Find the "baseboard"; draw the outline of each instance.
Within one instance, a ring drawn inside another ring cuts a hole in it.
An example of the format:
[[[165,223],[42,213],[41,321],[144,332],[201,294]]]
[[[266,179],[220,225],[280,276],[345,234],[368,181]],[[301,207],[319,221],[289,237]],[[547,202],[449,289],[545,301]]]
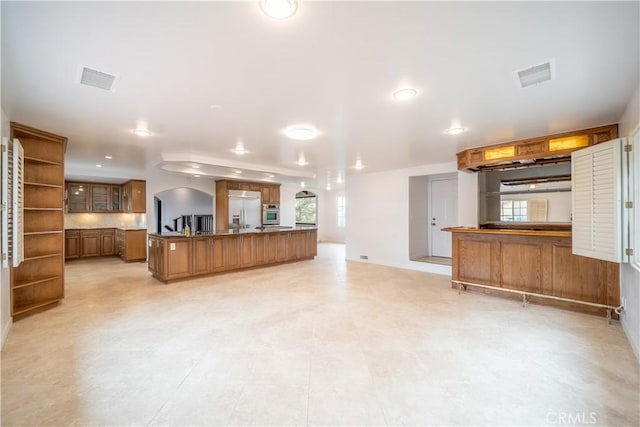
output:
[[[0,346],[0,350],[4,345],[6,341],[6,339],[12,326],[12,319],[9,319],[9,321],[2,332],[1,342]]]

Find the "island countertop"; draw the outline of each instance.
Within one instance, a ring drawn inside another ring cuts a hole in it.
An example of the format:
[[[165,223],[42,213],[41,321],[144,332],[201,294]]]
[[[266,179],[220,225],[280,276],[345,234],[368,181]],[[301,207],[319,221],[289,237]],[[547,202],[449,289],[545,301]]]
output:
[[[247,229],[237,230],[231,229],[212,232],[206,232],[195,234],[191,234],[187,236],[179,232],[148,233],[151,236],[162,238],[188,238],[207,237],[226,236],[269,233],[305,231],[313,231],[317,230],[317,227],[283,227],[281,228],[271,227],[254,229]]]
[[[544,230],[522,229],[492,229],[484,228],[462,227],[448,227],[441,230],[449,232],[456,233],[486,234],[489,235],[506,235],[527,236],[550,237],[571,237],[572,235],[571,231],[559,230]]]
[[[180,233],[149,233],[148,238],[149,255],[148,260],[148,268],[154,277],[163,282],[168,283],[174,280],[265,266],[288,262],[313,259],[317,254],[317,227],[312,227],[251,229],[237,230],[222,230],[217,232],[185,236]]]

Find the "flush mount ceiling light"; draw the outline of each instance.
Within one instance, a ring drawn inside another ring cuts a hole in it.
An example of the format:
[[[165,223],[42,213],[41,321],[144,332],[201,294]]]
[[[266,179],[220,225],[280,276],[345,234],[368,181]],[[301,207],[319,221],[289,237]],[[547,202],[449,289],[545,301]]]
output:
[[[462,127],[453,127],[446,130],[445,131],[446,134],[453,135],[457,135],[463,133],[466,129]]]
[[[296,125],[297,126],[292,126],[286,129],[284,132],[287,137],[291,139],[298,140],[310,140],[316,138],[318,134],[318,131],[312,127]]]
[[[402,88],[393,92],[392,96],[395,101],[407,101],[413,98],[417,95],[417,90],[412,88]]]
[[[141,128],[137,128],[133,130],[133,132],[134,134],[141,137],[147,137],[151,135],[151,132],[146,129]]]
[[[292,16],[296,13],[297,9],[297,0],[260,0],[260,7],[263,13],[268,16],[272,18],[281,20],[286,19]]]

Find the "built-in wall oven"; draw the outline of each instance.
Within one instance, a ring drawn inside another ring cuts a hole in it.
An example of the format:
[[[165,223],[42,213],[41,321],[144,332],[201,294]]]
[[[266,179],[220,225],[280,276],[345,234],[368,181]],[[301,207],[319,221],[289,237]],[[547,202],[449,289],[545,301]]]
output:
[[[262,225],[280,225],[280,209],[279,205],[275,204],[263,204],[263,212]]]

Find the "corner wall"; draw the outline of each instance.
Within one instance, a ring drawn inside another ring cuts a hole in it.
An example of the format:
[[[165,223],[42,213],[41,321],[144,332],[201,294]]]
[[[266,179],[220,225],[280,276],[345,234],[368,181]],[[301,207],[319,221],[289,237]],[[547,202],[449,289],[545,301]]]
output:
[[[409,257],[409,179],[413,176],[431,175],[457,172],[456,162],[438,164],[375,173],[351,175],[346,178],[346,199],[347,203],[346,216],[346,260],[367,262],[446,275],[451,275],[451,267],[447,266],[411,261]],[[458,213],[468,210],[477,211],[477,203],[473,204],[473,199],[467,199],[458,204]],[[460,191],[461,182],[459,181],[459,199],[465,191]],[[361,255],[369,256],[367,260],[360,260]]]
[[[640,363],[640,271],[629,264],[621,264],[621,291],[621,298],[626,298],[626,306],[624,311],[620,317],[620,321],[637,357]],[[619,136],[629,138],[636,127],[640,125],[640,83],[631,98],[624,113],[619,122]],[[640,165],[635,165],[636,169],[636,173],[634,179],[634,186],[640,186]],[[640,209],[640,201],[636,200],[634,203],[634,209]],[[640,248],[633,248],[638,251]],[[639,223],[636,228],[640,227]]]

